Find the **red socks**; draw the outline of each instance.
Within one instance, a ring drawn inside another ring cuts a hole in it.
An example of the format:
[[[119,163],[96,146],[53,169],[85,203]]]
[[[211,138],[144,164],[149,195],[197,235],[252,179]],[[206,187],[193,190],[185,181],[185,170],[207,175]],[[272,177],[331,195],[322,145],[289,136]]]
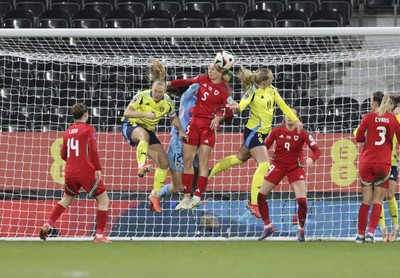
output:
[[[367,204],[362,203],[359,210],[358,219],[358,235],[365,235],[366,225],[367,227],[369,208],[370,210],[370,205],[365,205]],[[379,222],[380,213],[378,216],[378,220]]]
[[[374,234],[379,222],[382,209],[382,204],[376,203],[377,204],[373,204],[372,210],[370,215],[370,219],[368,227],[368,233]]]
[[[96,230],[96,234],[103,234],[103,232],[105,228],[107,221],[108,215],[108,211],[97,210],[97,221]]]
[[[269,212],[268,204],[266,200],[266,195],[263,194],[259,192],[257,197],[257,201],[260,213],[262,217],[263,221],[265,225],[270,225]]]
[[[53,225],[60,216],[65,210],[65,208],[61,205],[57,203],[54,207],[52,213],[51,213],[47,222],[50,226],[54,226]]]
[[[190,194],[191,192],[192,185],[194,178],[194,174],[188,174],[184,173],[182,174],[183,192],[185,194]]]
[[[307,212],[307,203],[306,198],[297,198],[298,208],[298,217],[299,225],[302,229],[303,228],[306,220]]]
[[[199,176],[197,180],[196,187],[196,189],[194,195],[195,196],[201,197],[203,192],[205,191],[207,186],[208,180],[208,178],[203,176]]]

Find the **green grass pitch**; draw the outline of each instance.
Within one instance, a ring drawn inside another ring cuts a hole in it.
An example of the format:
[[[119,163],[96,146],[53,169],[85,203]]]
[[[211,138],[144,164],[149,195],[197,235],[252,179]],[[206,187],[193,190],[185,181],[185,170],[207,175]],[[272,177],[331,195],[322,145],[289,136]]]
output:
[[[292,242],[266,241],[261,242],[253,241],[167,241],[130,241],[114,242],[110,244],[94,244],[90,242],[17,242],[1,241],[0,246],[0,277],[5,278],[36,277],[47,278],[116,277],[148,277],[167,278],[171,277],[210,278],[217,277],[238,278],[267,277],[291,277],[295,278],[308,277],[350,277],[354,278],[361,277],[398,277],[398,264],[400,260],[400,244],[396,243],[357,244],[353,242],[308,242],[304,243]]]

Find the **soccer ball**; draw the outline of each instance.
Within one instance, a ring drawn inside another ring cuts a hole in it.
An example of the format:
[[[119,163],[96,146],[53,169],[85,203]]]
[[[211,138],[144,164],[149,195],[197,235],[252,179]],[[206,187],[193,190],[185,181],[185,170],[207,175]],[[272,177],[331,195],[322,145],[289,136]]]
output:
[[[228,70],[233,66],[234,62],[234,58],[233,54],[227,51],[219,51],[214,59],[214,63],[221,69]]]

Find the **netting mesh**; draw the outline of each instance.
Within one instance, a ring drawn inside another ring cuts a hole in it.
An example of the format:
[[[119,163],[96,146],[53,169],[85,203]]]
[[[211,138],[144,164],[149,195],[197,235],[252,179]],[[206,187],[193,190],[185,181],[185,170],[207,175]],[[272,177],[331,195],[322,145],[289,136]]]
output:
[[[236,60],[234,72],[242,65],[254,71],[260,67],[270,67],[275,76],[274,84],[287,103],[300,108],[305,127],[315,138],[323,154],[315,166],[307,169],[307,182],[309,209],[306,231],[307,237],[352,237],[356,232],[359,191],[357,176],[357,147],[351,134],[365,112],[369,111],[368,98],[373,91],[380,90],[395,94],[399,91],[398,70],[400,52],[398,36],[322,36],[316,37],[281,37],[131,38],[0,38],[1,114],[0,163],[0,237],[36,237],[38,229],[44,222],[62,193],[64,164],[59,155],[62,133],[73,122],[68,108],[77,101],[84,101],[90,108],[90,122],[99,133],[98,139],[104,179],[112,200],[110,221],[107,228],[114,237],[191,237],[195,236],[254,237],[262,230],[262,221],[251,215],[245,208],[249,195],[251,179],[256,167],[254,160],[230,169],[210,180],[204,203],[197,209],[190,211],[174,211],[179,195],[163,200],[163,214],[154,214],[147,209],[147,195],[153,184],[151,176],[138,180],[135,175],[137,166],[134,151],[125,141],[120,132],[120,119],[126,106],[136,92],[150,87],[146,70],[152,57],[159,58],[167,68],[167,79],[186,78],[205,72],[217,50],[224,49],[234,53]],[[95,225],[95,202],[82,193],[78,199],[56,224],[52,236],[79,237],[92,235]],[[285,179],[271,196],[270,213],[279,237],[294,236],[297,229],[296,203],[288,183]],[[222,158],[235,153],[240,148],[243,138],[242,131],[249,114],[248,110],[222,126],[210,163],[210,167]],[[170,121],[163,118],[157,128],[157,133],[166,150],[169,140]],[[242,97],[242,87],[235,76],[230,83],[237,101]],[[282,121],[282,112],[276,107],[275,124]],[[178,109],[180,97],[173,95]]]

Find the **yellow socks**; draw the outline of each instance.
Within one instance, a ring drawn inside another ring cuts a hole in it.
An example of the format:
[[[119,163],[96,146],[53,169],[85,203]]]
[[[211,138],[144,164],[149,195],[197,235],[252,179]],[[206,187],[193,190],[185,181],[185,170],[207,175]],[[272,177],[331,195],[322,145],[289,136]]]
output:
[[[244,162],[239,159],[238,159],[236,155],[232,155],[224,158],[213,167],[210,174],[209,173],[208,179],[212,178],[214,175],[231,167],[235,165],[238,165],[243,163]]]
[[[251,188],[251,203],[253,204],[257,204],[257,200],[258,192],[260,188],[264,177],[268,170],[270,166],[270,163],[268,162],[263,162],[259,164],[253,176]]]
[[[146,161],[148,148],[149,146],[149,142],[145,141],[140,141],[138,145],[137,146],[136,155],[139,168],[140,167],[144,165]]]
[[[154,176],[154,189],[156,193],[160,192],[161,188],[164,186],[164,183],[166,179],[167,175],[167,169],[162,169],[157,167]]]
[[[398,227],[398,204],[396,199],[395,197],[390,200],[387,200],[389,211],[390,215],[392,219],[392,227]]]

